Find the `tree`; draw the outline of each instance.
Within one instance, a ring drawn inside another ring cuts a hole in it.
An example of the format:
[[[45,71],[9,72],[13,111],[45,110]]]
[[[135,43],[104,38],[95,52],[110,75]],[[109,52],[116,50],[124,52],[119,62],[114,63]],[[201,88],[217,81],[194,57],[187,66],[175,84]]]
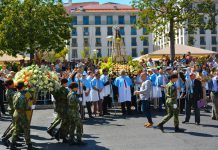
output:
[[[90,51],[88,47],[85,47],[83,51],[81,51],[82,58],[85,59],[86,58],[90,58],[90,54],[89,53]]]
[[[138,16],[139,16],[137,22],[136,26],[139,28],[147,28],[148,32],[152,32],[155,36],[155,40],[163,35],[169,38],[170,44],[171,60],[173,63],[175,56],[175,37],[177,30],[182,28],[186,28],[188,32],[191,31],[195,31],[199,28],[209,29],[213,29],[216,27],[215,16],[217,15],[217,11],[213,0],[201,0],[201,3],[195,3],[195,0],[132,0],[132,6],[140,10]],[[202,24],[202,18],[207,17],[207,22]],[[169,31],[166,29],[169,28]]]
[[[6,53],[14,56],[19,53],[30,53],[32,57],[37,52],[53,51],[58,52],[64,49],[65,45],[66,45],[65,41],[70,39],[71,23],[72,19],[67,13],[63,5],[60,0],[56,2],[53,0],[23,0],[25,1],[17,0],[2,0],[2,3],[0,3],[0,7],[2,14],[0,17],[0,50]]]

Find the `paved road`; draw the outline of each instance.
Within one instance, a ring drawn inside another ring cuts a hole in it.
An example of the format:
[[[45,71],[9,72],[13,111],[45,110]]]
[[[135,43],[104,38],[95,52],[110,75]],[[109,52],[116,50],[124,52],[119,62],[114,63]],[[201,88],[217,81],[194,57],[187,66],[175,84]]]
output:
[[[57,143],[55,140],[51,140],[49,136],[46,132],[46,129],[49,125],[53,118],[53,110],[49,109],[47,110],[38,110],[34,111],[33,119],[31,129],[31,136],[33,143],[34,147],[44,150],[71,150],[69,149],[78,150],[146,150],[191,150],[217,150],[218,144],[218,121],[214,121],[209,118],[210,114],[202,112],[201,121],[201,125],[197,126],[192,123],[185,125],[181,124],[180,127],[187,129],[185,133],[174,133],[173,129],[173,119],[165,125],[166,129],[166,133],[161,133],[158,129],[150,128],[148,129],[143,127],[144,121],[146,120],[144,116],[133,116],[125,119],[118,116],[109,116],[105,118],[96,118],[93,120],[86,120],[84,123],[84,140],[89,144],[85,147],[69,146],[66,144]],[[0,133],[1,135],[9,123],[8,118],[6,117],[0,121]],[[154,111],[154,122],[155,124],[162,118],[161,114],[155,113]],[[6,148],[0,143],[0,150],[5,150]],[[194,118],[192,115],[190,122],[194,122]],[[184,120],[184,116],[180,116],[180,120]]]

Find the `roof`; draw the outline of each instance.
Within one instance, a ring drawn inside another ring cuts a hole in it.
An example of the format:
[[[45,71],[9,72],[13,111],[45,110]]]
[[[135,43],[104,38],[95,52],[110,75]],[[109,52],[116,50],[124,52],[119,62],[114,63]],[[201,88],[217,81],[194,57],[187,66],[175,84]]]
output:
[[[71,5],[67,6],[65,6],[66,9],[68,13],[70,13],[74,11],[75,12],[138,12],[138,9],[132,8],[132,6],[122,4],[114,3],[107,3],[101,4],[98,2],[85,2],[83,3],[72,3]]]
[[[192,55],[206,55],[215,54],[217,53],[212,51],[199,48],[185,45],[176,44],[175,47],[175,53],[176,55],[180,55],[187,54],[189,52],[191,52]],[[151,53],[148,54],[151,55],[170,55],[170,47],[165,47],[167,48],[164,48],[160,50],[155,51]]]
[[[0,56],[0,62],[9,61],[15,61],[26,60],[30,60],[30,58],[29,57],[25,57],[25,58],[24,60],[23,56],[18,54],[17,57],[14,57],[9,55],[3,54],[5,55]]]

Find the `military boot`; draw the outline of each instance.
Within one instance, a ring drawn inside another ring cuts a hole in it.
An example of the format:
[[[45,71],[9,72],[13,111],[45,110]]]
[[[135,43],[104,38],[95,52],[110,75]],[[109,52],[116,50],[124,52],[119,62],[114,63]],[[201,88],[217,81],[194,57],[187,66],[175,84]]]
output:
[[[78,140],[78,141],[77,145],[80,146],[84,146],[88,143],[83,142],[82,140]]]
[[[60,141],[60,131],[58,130],[55,135],[56,136],[54,136],[57,141]]]
[[[67,138],[63,138],[62,144],[63,143],[69,143],[68,139]]]
[[[21,150],[15,146],[15,143],[12,143],[10,147],[10,150]]]
[[[32,144],[28,144],[27,150],[32,150],[33,148],[32,149]]]
[[[53,134],[53,129],[49,128],[48,127],[47,132],[51,137],[55,136]]]
[[[182,133],[186,130],[183,129],[180,129],[177,125],[175,128],[175,132]]]
[[[164,131],[163,124],[161,123],[157,125],[157,128],[161,130],[163,133]]]
[[[2,140],[3,145],[7,147],[11,146],[10,145],[10,141],[5,137],[3,137]]]

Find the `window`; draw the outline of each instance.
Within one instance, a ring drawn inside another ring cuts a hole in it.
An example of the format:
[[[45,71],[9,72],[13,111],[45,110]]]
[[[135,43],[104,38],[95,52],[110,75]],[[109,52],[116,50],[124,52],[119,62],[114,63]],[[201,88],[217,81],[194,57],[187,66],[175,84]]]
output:
[[[217,34],[217,30],[216,29],[212,29],[214,30],[211,30],[211,34]]]
[[[136,36],[135,38],[134,36],[131,40],[131,45],[133,46],[137,46]]]
[[[212,45],[217,45],[217,43],[216,36],[213,36],[212,39]]]
[[[107,30],[107,35],[113,35],[113,31],[112,27],[108,27]]]
[[[132,57],[137,57],[137,49],[136,48],[132,48]]]
[[[84,36],[88,36],[89,34],[89,28],[88,27],[84,27]]]
[[[84,38],[84,47],[89,47],[89,42],[88,38]]]
[[[76,28],[72,28],[72,36],[77,36],[77,29]]]
[[[100,27],[96,27],[95,35],[98,36],[102,35],[101,34],[101,28]]]
[[[206,45],[205,38],[206,37],[200,37],[200,45]]]
[[[107,16],[107,24],[109,25],[113,24],[113,16]]]
[[[124,16],[119,16],[118,19],[118,23],[121,24],[125,24],[125,21]]]
[[[130,16],[130,24],[136,24],[136,16]]]
[[[137,35],[137,31],[136,28],[132,27],[131,28],[131,35]]]
[[[205,34],[205,30],[202,28],[200,28],[200,32],[199,30],[200,34]]]
[[[72,38],[72,47],[77,47],[77,39],[76,38]]]
[[[143,35],[147,35],[148,33],[147,29],[145,28],[143,28]]]
[[[100,38],[96,38],[96,45],[94,46],[99,47],[101,46],[101,39]]]
[[[101,25],[101,16],[95,16],[95,24],[97,25]]]
[[[143,46],[149,46],[149,42],[147,37],[146,36],[143,40]]]
[[[125,32],[124,27],[120,27],[120,33],[121,35],[125,35]]]
[[[74,16],[72,21],[72,25],[77,25],[77,18],[78,17]]]
[[[144,55],[147,54],[148,54],[148,48],[145,48],[143,49]]]
[[[72,58],[78,58],[77,49],[72,49]]]
[[[102,54],[100,49],[97,49],[97,57],[102,57]]]
[[[212,47],[212,51],[216,52],[217,50],[217,48],[216,47]]]
[[[85,25],[89,25],[89,16],[83,16],[83,24]]]

